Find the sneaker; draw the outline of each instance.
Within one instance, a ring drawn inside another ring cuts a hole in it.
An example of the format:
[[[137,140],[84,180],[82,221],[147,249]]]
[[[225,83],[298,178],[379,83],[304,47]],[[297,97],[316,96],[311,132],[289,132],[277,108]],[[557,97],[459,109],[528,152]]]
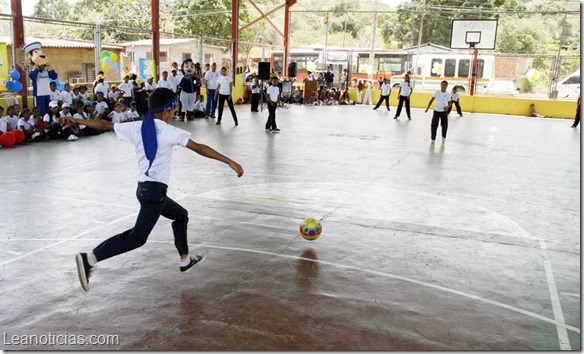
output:
[[[388,107],[388,111],[392,111],[389,109]]]
[[[273,130],[270,128],[266,128],[265,131],[270,132]]]
[[[190,256],[190,263],[186,266],[180,266],[180,271],[182,272],[186,272],[195,265],[200,263],[203,260],[204,256],[202,255],[196,255],[194,256]]]
[[[278,128],[273,128],[275,129],[271,130],[272,133],[276,133],[282,131]]]
[[[398,119],[398,117],[396,116],[392,119]]]
[[[576,126],[574,125],[572,125],[571,128],[576,128]]]
[[[374,107],[373,110],[377,110],[377,107]]]
[[[221,125],[221,121],[220,120],[216,122],[216,125]]]
[[[464,117],[462,116],[464,115],[459,115],[460,118]]]
[[[408,117],[408,120],[411,120],[411,117]]]
[[[69,142],[70,141],[74,141],[78,140],[78,137],[76,135],[72,134],[68,137]]]
[[[444,143],[446,139],[444,138],[442,138],[442,143]]]
[[[32,134],[31,139],[34,139],[40,136],[41,134],[40,132],[36,132]]]
[[[92,269],[93,267],[89,265],[87,258],[87,253],[78,253],[75,257],[77,268],[79,279],[82,287],[85,291],[89,291],[89,279],[92,274]]]
[[[235,124],[235,126],[238,126],[238,121],[236,119]]]
[[[432,141],[431,139],[431,144],[434,144],[435,143],[435,139],[433,139]]]

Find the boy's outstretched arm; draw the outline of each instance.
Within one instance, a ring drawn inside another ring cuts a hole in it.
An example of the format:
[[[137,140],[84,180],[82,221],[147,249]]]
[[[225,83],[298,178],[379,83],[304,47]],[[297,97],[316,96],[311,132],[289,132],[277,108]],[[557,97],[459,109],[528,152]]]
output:
[[[434,100],[434,97],[432,97],[428,104],[428,105],[425,111],[426,112],[428,111],[431,105]]]
[[[240,165],[229,158],[221,154],[210,147],[206,145],[197,143],[189,139],[186,147],[200,155],[209,158],[217,160],[223,162],[227,164],[236,172],[238,177],[242,176],[244,172],[243,168]]]
[[[99,119],[95,120],[80,119],[69,117],[64,118],[64,120],[67,124],[64,128],[65,130],[69,124],[77,126],[80,124],[85,125],[91,128],[104,131],[114,131],[114,124],[108,121]]]

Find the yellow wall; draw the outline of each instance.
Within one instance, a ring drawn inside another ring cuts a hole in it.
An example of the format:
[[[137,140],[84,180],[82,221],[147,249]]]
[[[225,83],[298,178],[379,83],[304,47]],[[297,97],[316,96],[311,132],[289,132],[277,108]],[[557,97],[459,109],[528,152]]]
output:
[[[534,103],[537,114],[553,118],[574,118],[576,110],[576,101],[522,98],[520,97],[508,97],[476,96],[462,95],[460,98],[460,104],[463,112],[478,113],[489,113],[503,115],[509,115],[528,116],[529,104]],[[432,93],[420,92],[413,92],[410,101],[411,108],[426,108],[428,103],[432,96]],[[396,107],[399,101],[397,90],[392,90],[390,97],[390,106]],[[354,88],[349,88],[349,99],[356,101],[358,91]],[[376,104],[380,96],[380,90],[373,89],[372,94],[373,104]]]

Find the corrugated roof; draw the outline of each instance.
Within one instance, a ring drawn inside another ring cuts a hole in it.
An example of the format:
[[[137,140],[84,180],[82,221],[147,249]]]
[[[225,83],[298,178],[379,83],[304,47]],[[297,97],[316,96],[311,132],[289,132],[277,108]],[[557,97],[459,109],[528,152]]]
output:
[[[160,41],[160,45],[183,44],[183,43],[198,42],[198,40],[194,38],[161,38]],[[149,39],[145,39],[147,40],[143,40],[128,42],[121,43],[121,45],[125,46],[129,46],[133,45],[138,46],[151,45],[153,40]]]
[[[28,43],[37,41],[41,43],[43,47],[64,48],[95,48],[95,45],[93,41],[73,40],[68,39],[52,38],[46,38],[26,36],[25,39],[25,44]],[[101,45],[102,49],[123,49],[123,45],[116,45],[112,44],[102,43]],[[4,42],[8,45],[12,45],[12,37],[8,36],[0,36],[0,42]]]

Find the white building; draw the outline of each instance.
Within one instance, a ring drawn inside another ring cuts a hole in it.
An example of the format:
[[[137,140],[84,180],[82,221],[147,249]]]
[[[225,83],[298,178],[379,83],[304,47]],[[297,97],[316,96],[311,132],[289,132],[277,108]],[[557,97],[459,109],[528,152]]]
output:
[[[226,66],[231,66],[231,61],[229,53],[224,53],[225,48],[223,47],[203,43],[202,48],[202,56],[199,52],[199,40],[195,38],[191,39],[183,39],[160,39],[160,61],[159,65],[160,71],[170,71],[172,62],[177,62],[179,67],[184,59],[188,58],[192,58],[195,63],[199,62],[203,68],[206,63],[217,63],[217,67]],[[120,45],[125,47],[126,53],[124,56],[124,67],[128,68],[127,72],[137,72],[139,64],[139,58],[152,59],[152,40],[141,40],[130,42],[120,43]]]

